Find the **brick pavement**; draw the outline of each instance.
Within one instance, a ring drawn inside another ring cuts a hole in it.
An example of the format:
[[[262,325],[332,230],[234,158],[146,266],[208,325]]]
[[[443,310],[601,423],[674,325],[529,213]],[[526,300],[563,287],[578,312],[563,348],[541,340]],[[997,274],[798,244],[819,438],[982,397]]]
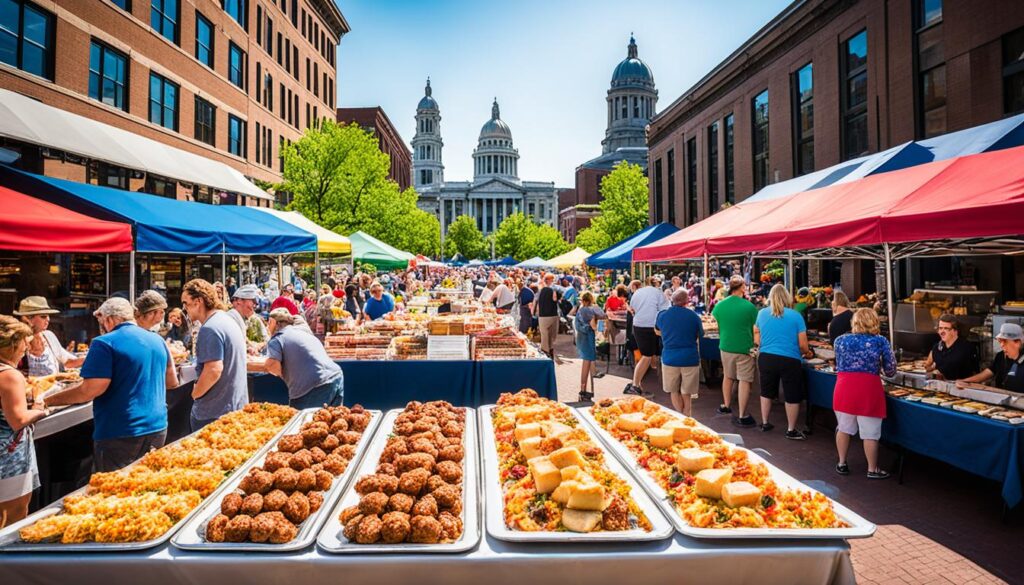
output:
[[[1024,572],[1020,563],[1024,550],[1024,526],[1019,509],[1003,522],[998,485],[920,456],[910,458],[905,465],[905,483],[865,479],[863,453],[855,440],[850,454],[851,476],[837,476],[833,469],[835,459],[829,412],[816,417],[813,434],[804,443],[784,440],[784,419],[781,404],[773,408],[772,417],[778,428],[768,433],[731,426],[729,415],[718,415],[716,408],[721,400],[720,388],[702,385],[700,398],[694,403],[694,416],[716,430],[742,434],[747,447],[761,447],[771,453],[773,464],[832,496],[878,525],[878,530],[871,539],[851,540],[852,558],[858,582],[871,585],[1016,583],[1024,584]],[[555,367],[560,401],[577,401],[580,368],[570,336],[562,335],[555,347],[564,362]],[[631,368],[615,365],[607,375],[594,381],[596,398],[619,396],[631,376]],[[655,393],[653,400],[669,405],[656,373],[649,373],[644,382],[644,389]],[[883,452],[882,464],[892,466],[895,454]],[[599,372],[605,372],[605,362],[599,362]],[[750,403],[757,410],[756,396]]]

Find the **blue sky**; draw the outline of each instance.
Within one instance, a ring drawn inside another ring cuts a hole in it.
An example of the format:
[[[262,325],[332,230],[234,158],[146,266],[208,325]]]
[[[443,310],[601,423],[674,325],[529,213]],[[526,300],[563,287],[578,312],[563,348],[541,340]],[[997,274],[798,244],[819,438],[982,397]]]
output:
[[[430,75],[434,96],[441,108],[446,181],[472,179],[471,155],[481,127],[490,116],[492,98],[498,97],[503,120],[510,125],[520,155],[519,172],[521,179],[553,181],[560,187],[573,187],[575,166],[599,154],[606,123],[606,96],[613,67],[625,57],[630,33],[635,33],[641,57],[652,69],[659,94],[659,112],[789,4],[781,0],[650,0],[643,2],[596,0],[517,0],[506,2],[471,1],[337,0],[352,29],[339,45],[339,103],[345,107],[381,105],[407,143],[413,138],[415,107],[423,93],[425,78]]]

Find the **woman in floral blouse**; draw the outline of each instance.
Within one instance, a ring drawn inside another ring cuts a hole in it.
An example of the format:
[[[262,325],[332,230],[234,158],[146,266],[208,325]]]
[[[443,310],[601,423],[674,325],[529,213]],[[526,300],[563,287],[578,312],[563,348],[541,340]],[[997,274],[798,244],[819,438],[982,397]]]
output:
[[[889,376],[895,375],[896,367],[893,351],[887,339],[881,336],[879,318],[873,309],[863,308],[857,310],[852,319],[852,332],[838,337],[835,342],[837,380],[833,401],[837,422],[836,444],[838,453],[837,472],[842,475],[848,475],[847,454],[852,436],[859,433],[863,443],[868,466],[867,477],[871,479],[886,479],[890,474],[878,467],[878,443],[881,433],[882,420],[886,414],[885,394],[879,372]]]

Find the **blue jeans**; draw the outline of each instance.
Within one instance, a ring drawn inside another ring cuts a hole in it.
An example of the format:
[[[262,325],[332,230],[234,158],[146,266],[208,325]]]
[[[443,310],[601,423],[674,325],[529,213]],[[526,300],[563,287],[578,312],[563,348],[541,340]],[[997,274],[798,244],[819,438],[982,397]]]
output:
[[[289,406],[298,409],[319,408],[325,406],[341,406],[343,399],[343,376],[340,376],[334,381],[315,387],[305,394],[297,398],[289,400]]]

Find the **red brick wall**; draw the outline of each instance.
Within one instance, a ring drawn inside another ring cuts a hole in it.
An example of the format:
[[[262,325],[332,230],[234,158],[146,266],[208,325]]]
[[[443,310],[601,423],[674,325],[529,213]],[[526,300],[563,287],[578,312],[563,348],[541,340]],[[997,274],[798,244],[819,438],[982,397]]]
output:
[[[391,164],[389,172],[389,178],[397,183],[402,190],[409,188],[411,183],[411,169],[412,163],[411,152],[388,117],[380,107],[369,107],[365,108],[337,108],[337,120],[342,123],[356,123],[365,129],[372,129],[378,137],[380,149],[390,157]]]

